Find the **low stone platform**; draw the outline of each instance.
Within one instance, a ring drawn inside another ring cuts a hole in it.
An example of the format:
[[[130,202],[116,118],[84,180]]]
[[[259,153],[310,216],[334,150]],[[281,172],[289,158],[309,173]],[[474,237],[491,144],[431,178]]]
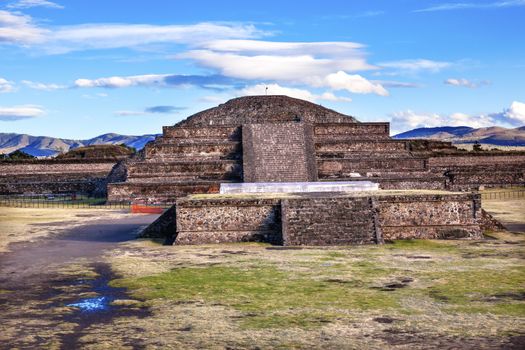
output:
[[[480,225],[482,220],[480,195],[476,193],[418,190],[401,191],[397,190],[374,191],[337,193],[265,194],[194,195],[177,200],[175,211],[176,230],[173,224],[171,231],[175,239],[175,244],[196,244],[229,242],[260,241],[289,246],[298,245],[331,245],[380,244],[386,240],[403,239],[448,239],[452,238],[477,239],[482,237]]]
[[[378,190],[379,188],[378,184],[370,181],[342,181],[338,182],[278,182],[256,183],[221,183],[220,190],[220,194],[232,194],[255,193],[307,193],[330,192],[344,192],[369,191]]]

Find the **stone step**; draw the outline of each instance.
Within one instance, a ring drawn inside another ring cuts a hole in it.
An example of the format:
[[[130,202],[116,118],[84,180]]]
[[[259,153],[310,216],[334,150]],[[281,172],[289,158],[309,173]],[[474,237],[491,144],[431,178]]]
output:
[[[110,183],[108,186],[108,199],[112,201],[117,201],[131,198],[133,200],[149,202],[170,202],[178,198],[193,194],[219,193],[220,183],[228,181],[181,181],[179,182],[162,182],[140,183],[132,183],[128,182],[118,183]]]
[[[391,158],[373,159],[337,159],[329,160],[325,159],[316,161],[319,175],[332,174],[340,174],[356,172],[386,171],[415,170],[426,170],[427,168],[426,160],[417,158]]]
[[[333,160],[340,159],[357,161],[361,160],[380,159],[422,159],[426,160],[428,158],[418,156],[414,156],[410,153],[405,151],[396,151],[387,153],[385,152],[379,152],[358,151],[354,152],[316,152],[316,160]]]
[[[355,140],[350,140],[346,141],[336,140],[316,141],[315,146],[316,153],[321,152],[363,152],[364,149],[368,152],[409,152],[408,142],[404,141],[388,140],[377,140],[357,139]]]
[[[220,139],[241,140],[241,127],[237,126],[213,126],[193,128],[191,127],[186,127],[165,126],[163,129],[163,138],[180,139],[192,138],[213,139]]]
[[[179,145],[173,144],[155,144],[145,148],[145,158],[161,158],[164,156],[167,158],[181,158],[190,156],[207,157],[231,157],[233,160],[235,156],[240,156],[242,152],[242,146],[239,142],[227,141],[229,142],[204,144]]]
[[[238,172],[242,171],[242,163],[238,161],[232,160],[199,161],[192,161],[182,160],[184,161],[160,162],[142,162],[130,163],[128,166],[128,174],[151,174],[153,175],[161,173],[195,173],[199,172],[210,173]]]
[[[241,143],[241,140],[220,139],[200,138],[162,138],[157,142],[153,145],[178,145],[182,146],[201,145],[215,145],[237,143]]]
[[[81,180],[79,181],[68,181],[34,182],[22,183],[18,182],[16,183],[0,183],[0,195],[19,194],[32,194],[55,193],[90,193],[96,189],[96,181],[89,181]]]
[[[198,173],[186,173],[184,174],[171,173],[167,174],[159,174],[153,175],[143,174],[135,175],[128,176],[127,181],[135,183],[154,182],[166,182],[189,181],[196,181],[200,180],[211,181],[242,180],[242,174],[216,173],[210,173],[206,174]]]
[[[389,138],[389,123],[353,123],[343,124],[327,123],[325,124],[318,124],[314,126],[314,134],[317,138],[321,138],[325,136],[329,138],[342,135],[346,138],[357,138],[365,136],[368,137],[373,137],[377,139],[385,138]]]
[[[447,189],[447,178],[443,176],[442,177],[436,176],[429,176],[424,178],[405,176],[403,177],[377,177],[345,178],[320,178],[319,181],[370,181],[379,183],[379,189],[398,189],[402,190],[413,189],[431,189],[429,190]]]
[[[8,175],[0,175],[0,183],[28,182],[36,182],[43,181],[41,182],[56,181],[73,181],[85,179],[89,179],[104,178],[108,175],[108,172],[83,172],[81,173],[36,173],[18,174],[14,176],[10,174]]]

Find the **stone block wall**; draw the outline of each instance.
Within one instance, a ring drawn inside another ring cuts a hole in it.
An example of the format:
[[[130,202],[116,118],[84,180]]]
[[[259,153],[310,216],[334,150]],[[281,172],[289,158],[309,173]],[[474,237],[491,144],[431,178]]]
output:
[[[482,219],[480,194],[470,193],[432,193],[421,191],[401,193],[397,192],[382,191],[362,194],[324,194],[296,195],[270,199],[249,199],[241,197],[221,198],[186,198],[178,200],[176,206],[177,215],[175,244],[193,244],[250,241],[262,241],[287,245],[345,245],[381,243],[385,240],[404,239],[450,239],[454,238],[471,239],[482,239],[481,225]]]
[[[336,176],[344,177],[348,177],[350,173],[354,172],[365,173],[379,171],[392,171],[392,170],[400,172],[405,170],[412,171],[423,171],[427,170],[425,159],[417,158],[385,158],[381,159],[321,159],[316,163],[318,164],[319,178],[328,178]]]
[[[463,194],[411,195],[379,196],[377,200],[378,215],[383,237],[386,240],[415,238],[432,239],[463,238],[482,238],[482,233],[480,228],[481,218],[481,199],[479,194],[471,193]]]
[[[299,182],[316,181],[317,173],[313,149],[313,133],[311,124],[297,123],[263,124],[251,124],[243,126],[243,176],[244,182]]]
[[[513,164],[521,167],[525,166],[525,154],[520,154],[490,153],[484,152],[480,153],[470,152],[467,154],[453,154],[438,156],[433,156],[428,159],[429,166],[436,168],[442,168],[447,169],[456,166],[490,166],[496,164],[502,165],[505,164]]]
[[[279,244],[283,241],[280,229],[280,208],[279,201],[274,199],[234,200],[191,200],[179,199],[176,206],[176,244],[195,244],[252,241],[269,242]]]
[[[186,127],[164,126],[163,129],[163,137],[167,139],[173,138],[182,139],[216,139],[238,141],[241,139],[241,126],[230,126],[196,127]]]
[[[282,200],[282,228],[283,242],[284,246],[305,245],[338,245],[361,244],[371,244],[377,242],[375,222],[370,199],[366,197],[356,198],[314,198],[286,199]]]
[[[316,143],[316,152],[320,153],[321,152],[404,152],[408,151],[408,144],[404,141],[398,141],[390,140],[386,141],[382,140],[367,140],[343,141],[337,140],[339,141],[325,141]]]
[[[130,200],[136,202],[148,204],[169,203],[174,203],[177,198],[185,197],[189,194],[207,194],[218,193],[220,188],[220,182],[216,181],[182,181],[178,182],[150,182],[138,183],[130,182],[112,183],[108,188],[108,198],[112,201],[123,201]]]
[[[389,139],[389,123],[347,123],[343,124],[329,123],[324,124],[316,124],[314,127],[314,136],[317,141],[346,139]]]
[[[100,186],[104,181],[117,161],[104,159],[96,160],[53,160],[42,160],[12,161],[0,162],[0,194],[4,195],[11,194],[37,194],[60,193],[70,193],[74,192],[79,193],[93,194]]]
[[[492,152],[470,152],[467,154],[452,154],[430,157],[428,160],[428,168],[434,173],[443,173],[447,178],[447,188],[453,190],[465,190],[476,189],[480,186],[493,187],[521,186],[525,185],[525,154],[515,153],[515,154]]]

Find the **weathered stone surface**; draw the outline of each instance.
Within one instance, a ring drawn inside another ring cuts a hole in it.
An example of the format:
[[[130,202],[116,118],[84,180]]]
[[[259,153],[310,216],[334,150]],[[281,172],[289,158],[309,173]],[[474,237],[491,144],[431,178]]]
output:
[[[164,135],[148,145],[141,155],[126,163],[128,170],[122,184],[108,184],[110,200],[123,199],[145,200],[151,202],[173,202],[182,195],[193,193],[213,193],[220,182],[337,181],[352,181],[358,173],[360,181],[376,181],[382,189],[438,189],[467,190],[476,189],[480,186],[497,187],[525,185],[525,153],[489,152],[471,152],[459,151],[449,143],[425,140],[392,140],[389,136],[389,123],[359,123],[355,119],[311,103],[283,96],[251,96],[231,100],[222,105],[196,114],[173,126],[163,127]],[[206,188],[203,180],[215,184]]]
[[[175,244],[196,244],[246,241],[265,241],[279,244],[282,239],[280,228],[280,208],[279,201],[274,199],[244,199],[235,201],[218,199],[204,200],[197,200],[179,199],[176,205],[177,219],[176,226],[177,236]]]
[[[372,215],[369,197],[339,198],[327,197],[325,198],[315,198],[283,199],[282,204],[282,223],[283,245],[335,245],[368,244],[375,243],[374,215]]]
[[[314,181],[318,180],[313,148],[313,141],[312,125],[304,123],[294,122],[290,123],[268,124],[253,124],[243,125],[243,182],[290,182],[295,181],[299,182]]]
[[[0,194],[36,194],[59,193],[79,193],[92,194],[96,193],[97,188],[105,187],[104,182],[116,162],[114,159],[55,159],[49,160],[9,161],[0,162]]]
[[[482,217],[479,194],[469,193],[429,193],[420,191],[403,193],[383,191],[357,194],[305,194],[263,199],[235,197],[184,198],[177,201],[177,244],[195,244],[221,242],[256,241],[266,241],[287,245],[341,245],[381,243],[385,240],[419,238],[452,239],[482,239],[481,230]]]
[[[247,124],[277,123],[301,121],[311,123],[354,123],[357,121],[353,117],[345,115],[310,102],[285,96],[275,95],[268,96],[249,96],[233,99],[217,107],[206,110],[198,113],[177,124],[176,126],[188,127],[197,126],[215,126],[222,125],[235,126]]]

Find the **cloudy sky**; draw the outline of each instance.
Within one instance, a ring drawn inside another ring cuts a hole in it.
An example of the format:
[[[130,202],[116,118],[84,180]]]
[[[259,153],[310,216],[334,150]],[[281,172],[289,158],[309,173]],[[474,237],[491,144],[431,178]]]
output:
[[[453,1],[422,0],[260,1],[70,0],[0,0],[0,131],[73,138],[87,138],[109,132],[125,134],[160,133],[162,125],[170,125],[202,109],[211,107],[237,96],[263,94],[267,86],[269,94],[283,94],[309,100],[357,117],[360,121],[390,121],[395,132],[423,126],[464,125],[476,127],[495,125],[514,127],[525,125],[525,0],[467,0]]]

